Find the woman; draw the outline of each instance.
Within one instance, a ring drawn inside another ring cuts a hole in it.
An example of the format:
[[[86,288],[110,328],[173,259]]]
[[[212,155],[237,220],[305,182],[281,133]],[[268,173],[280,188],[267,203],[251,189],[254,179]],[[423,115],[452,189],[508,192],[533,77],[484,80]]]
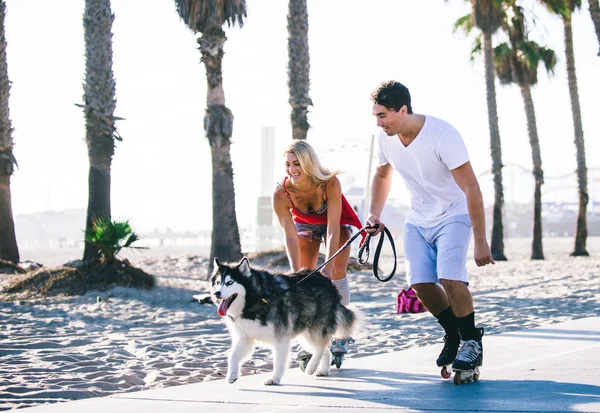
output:
[[[278,184],[273,196],[273,207],[285,236],[285,246],[291,269],[296,272],[303,268],[316,269],[321,240],[325,241],[326,251],[325,260],[329,259],[351,236],[350,225],[359,229],[363,226],[356,214],[342,193],[340,181],[337,177],[338,171],[330,171],[322,167],[314,149],[305,140],[296,140],[284,151],[286,174],[285,178]],[[350,303],[350,292],[346,274],[351,248],[346,248],[321,270],[324,275],[330,278],[340,293],[344,306]],[[330,351],[342,353],[347,352],[345,340],[335,340]]]

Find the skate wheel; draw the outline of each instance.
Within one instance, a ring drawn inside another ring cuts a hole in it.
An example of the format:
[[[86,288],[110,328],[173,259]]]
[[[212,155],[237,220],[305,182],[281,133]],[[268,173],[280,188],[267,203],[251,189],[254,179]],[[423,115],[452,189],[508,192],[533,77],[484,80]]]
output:
[[[338,369],[341,367],[343,359],[343,355],[339,354],[334,354],[333,356],[331,365],[335,365]]]
[[[460,372],[456,372],[454,376],[454,377],[453,381],[455,385],[460,385],[461,383],[461,374]]]
[[[479,380],[479,372],[477,372],[473,374],[473,381],[476,382]]]
[[[310,359],[302,359],[299,361],[299,365],[302,372],[305,372],[307,366]]]
[[[441,377],[445,379],[449,379],[451,376],[451,371],[448,370],[447,366],[443,366],[441,370]]]

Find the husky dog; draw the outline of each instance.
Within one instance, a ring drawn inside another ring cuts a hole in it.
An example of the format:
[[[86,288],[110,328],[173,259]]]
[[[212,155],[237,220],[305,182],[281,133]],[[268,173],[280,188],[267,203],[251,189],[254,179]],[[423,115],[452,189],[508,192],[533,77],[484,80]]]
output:
[[[328,278],[318,272],[304,279],[310,273],[307,269],[290,275],[276,274],[251,267],[245,256],[238,264],[224,264],[215,259],[214,264],[214,272],[211,278],[211,295],[218,308],[218,314],[224,317],[232,338],[232,347],[229,352],[227,379],[230,384],[239,378],[241,364],[249,359],[253,354],[256,342],[263,342],[273,347],[273,359],[274,369],[272,377],[265,381],[266,386],[279,384],[289,362],[290,344],[293,339],[297,339],[305,350],[310,351],[313,355],[305,370],[307,375],[327,376],[330,371],[330,353],[326,348],[333,338],[346,338],[352,335],[358,327],[358,314],[341,304],[341,297],[336,288]]]

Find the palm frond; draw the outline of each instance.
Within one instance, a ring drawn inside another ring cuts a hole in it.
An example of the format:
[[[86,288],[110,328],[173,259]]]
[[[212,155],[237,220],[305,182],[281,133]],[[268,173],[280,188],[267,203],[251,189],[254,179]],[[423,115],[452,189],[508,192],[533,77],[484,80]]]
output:
[[[473,29],[473,27],[472,20],[470,15],[466,15],[461,17],[456,21],[454,25],[453,32],[461,31],[467,35],[469,35]]]
[[[549,48],[539,46],[538,53],[540,56],[548,73],[553,74],[558,61],[555,51]]]
[[[513,57],[513,51],[507,43],[502,43],[494,48],[494,66],[496,74],[499,80],[503,84],[510,84],[514,82],[513,73],[512,61]]]
[[[175,0],[177,12],[188,27],[195,33],[203,33],[211,29],[221,28],[226,22],[230,28],[237,23],[241,27],[247,14],[245,0]]]
[[[84,240],[98,248],[104,259],[111,259],[117,255],[123,248],[145,248],[143,247],[133,247],[132,244],[140,239],[138,235],[133,232],[128,220],[122,221],[113,221],[112,220],[101,217],[95,220],[91,228],[84,231]]]
[[[523,64],[529,68],[534,68],[536,71],[541,58],[538,52],[539,46],[536,42],[532,41],[526,41],[524,40],[518,43],[518,52],[520,59],[523,63]]]
[[[527,37],[525,22],[525,17],[523,9],[515,3],[511,2],[505,9],[506,17],[504,25],[507,33],[513,45],[515,42]]]
[[[125,248],[129,247],[135,242],[139,240],[139,238],[137,234],[133,233],[131,233],[124,244],[123,243],[123,248]]]
[[[458,18],[454,24],[453,31],[455,33],[459,31],[463,33],[467,36],[469,36],[475,28],[470,14],[468,14],[459,18]],[[482,40],[480,32],[475,38],[473,44],[472,49],[470,53],[470,61],[474,61],[477,56],[480,55],[483,49],[483,45]]]
[[[470,61],[474,61],[476,57],[480,55],[483,51],[483,39],[482,35],[480,35],[475,38],[470,55]]]
[[[539,0],[546,8],[550,13],[558,15],[564,18],[569,18],[571,11],[569,5],[570,0]]]
[[[569,8],[571,12],[572,12],[581,8],[582,5],[582,1],[580,0],[566,0]]]

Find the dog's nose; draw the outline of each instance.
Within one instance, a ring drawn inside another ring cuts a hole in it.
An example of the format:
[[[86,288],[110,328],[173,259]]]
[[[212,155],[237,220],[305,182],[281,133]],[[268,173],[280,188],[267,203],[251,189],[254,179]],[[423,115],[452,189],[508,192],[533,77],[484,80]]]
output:
[[[221,297],[221,293],[220,291],[216,291],[214,294],[216,298],[220,298]]]

